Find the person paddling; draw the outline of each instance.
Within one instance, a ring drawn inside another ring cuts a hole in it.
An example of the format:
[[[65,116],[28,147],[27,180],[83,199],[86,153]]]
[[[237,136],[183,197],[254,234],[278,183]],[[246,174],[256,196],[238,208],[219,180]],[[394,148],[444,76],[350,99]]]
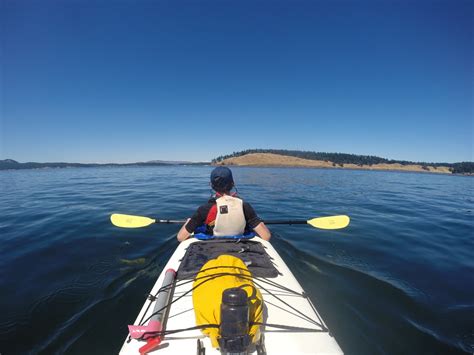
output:
[[[271,237],[271,233],[262,220],[259,218],[250,204],[244,201],[231,191],[234,186],[234,182],[231,170],[226,167],[217,167],[211,173],[210,179],[211,185],[216,194],[205,204],[199,207],[195,213],[182,227],[176,236],[179,241],[185,241],[199,226],[206,225],[206,234],[214,235],[217,239],[219,237],[241,235],[247,231],[252,230],[263,239],[268,241]]]

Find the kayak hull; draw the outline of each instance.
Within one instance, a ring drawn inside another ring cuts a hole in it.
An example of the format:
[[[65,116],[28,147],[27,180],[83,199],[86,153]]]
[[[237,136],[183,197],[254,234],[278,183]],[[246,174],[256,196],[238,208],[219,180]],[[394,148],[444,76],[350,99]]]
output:
[[[264,323],[295,327],[290,329],[278,329],[267,326],[262,327],[263,342],[267,354],[339,354],[343,353],[336,341],[331,335],[319,314],[308,298],[303,296],[305,292],[288,267],[270,243],[259,238],[253,238],[259,241],[265,249],[279,273],[277,277],[270,279],[271,284],[263,283],[265,289],[260,289],[264,302]],[[204,336],[200,330],[192,330],[172,334],[165,336],[160,345],[149,354],[183,354],[196,353],[198,339],[202,342],[206,354],[220,354],[219,350],[212,348],[210,340]],[[189,328],[196,325],[191,292],[171,305],[165,322],[166,330]],[[171,257],[150,293],[155,295],[162,286],[165,276],[165,270],[171,269],[178,270],[187,248],[193,243],[205,243],[207,242],[191,238],[181,243]],[[140,354],[139,350],[146,342],[127,338],[121,349],[120,354]],[[153,313],[154,301],[146,300],[134,324],[139,325],[142,320],[148,318]],[[173,292],[173,301],[187,292],[192,288],[192,282],[182,283],[178,282]],[[294,329],[298,327],[317,330],[317,332],[310,332],[306,330]],[[300,314],[306,315],[317,323],[311,323]],[[276,287],[280,284],[286,288]],[[251,351],[257,353],[254,347]]]

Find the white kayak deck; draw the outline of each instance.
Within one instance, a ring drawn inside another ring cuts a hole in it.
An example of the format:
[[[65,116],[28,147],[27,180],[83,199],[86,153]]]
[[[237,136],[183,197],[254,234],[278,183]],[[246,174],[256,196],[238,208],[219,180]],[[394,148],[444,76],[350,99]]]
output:
[[[279,354],[342,354],[342,351],[336,341],[329,333],[321,318],[312,305],[309,299],[278,287],[261,282],[258,281],[267,291],[260,288],[266,308],[264,312],[264,323],[324,330],[320,332],[304,332],[296,330],[286,330],[267,327],[262,327],[262,331],[266,353],[270,355]],[[202,334],[200,329],[172,334],[165,337],[159,347],[149,354],[195,354],[197,347],[197,339],[201,339],[207,354],[220,354],[219,350],[212,348],[210,340]],[[192,327],[196,325],[191,292],[170,306],[169,314],[166,324],[166,330],[172,330]],[[280,274],[276,277],[267,280],[299,293],[305,292],[287,266],[270,243],[259,238],[254,238],[262,243]],[[192,238],[181,243],[171,257],[150,293],[156,295],[163,282],[165,271],[170,268],[178,271],[180,260],[184,257],[187,247],[192,243],[204,243],[196,239]],[[139,354],[139,349],[147,342],[134,340],[127,342],[128,336],[119,354]],[[134,324],[138,325],[141,319],[146,319],[152,314],[155,302],[146,300]],[[183,282],[178,281],[178,285],[174,291],[173,300],[182,295],[192,288],[192,282],[179,286]],[[279,299],[283,300],[300,312],[323,326],[319,326],[312,323],[283,303]],[[256,350],[252,354],[257,354]]]

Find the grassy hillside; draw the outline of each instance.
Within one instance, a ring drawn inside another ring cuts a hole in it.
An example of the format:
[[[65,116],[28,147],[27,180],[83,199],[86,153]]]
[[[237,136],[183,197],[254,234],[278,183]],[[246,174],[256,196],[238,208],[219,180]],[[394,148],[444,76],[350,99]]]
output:
[[[375,156],[369,156],[339,153],[313,152],[305,151],[262,149],[254,149],[234,153],[218,157],[212,161],[216,165],[279,166],[301,166],[314,167],[337,168],[363,169],[376,170],[390,170],[413,171],[441,173],[474,174],[474,162],[446,163],[438,163],[416,162],[396,160],[391,160]]]

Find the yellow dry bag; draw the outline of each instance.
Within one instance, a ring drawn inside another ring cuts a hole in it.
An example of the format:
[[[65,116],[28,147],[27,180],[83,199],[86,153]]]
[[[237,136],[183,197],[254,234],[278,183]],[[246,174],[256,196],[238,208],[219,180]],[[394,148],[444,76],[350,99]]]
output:
[[[262,323],[263,319],[263,300],[260,292],[254,285],[252,281],[252,276],[248,269],[242,260],[236,257],[229,255],[222,255],[217,258],[209,260],[201,269],[196,276],[193,286],[193,302],[197,325],[216,324],[221,324],[221,305],[223,292],[228,289],[235,288],[240,288],[246,291],[248,296],[249,318],[249,323]],[[218,328],[206,328],[201,331],[210,337],[213,347],[218,348],[220,335]],[[260,337],[260,325],[253,325],[249,327],[248,332],[252,343],[256,343]]]

